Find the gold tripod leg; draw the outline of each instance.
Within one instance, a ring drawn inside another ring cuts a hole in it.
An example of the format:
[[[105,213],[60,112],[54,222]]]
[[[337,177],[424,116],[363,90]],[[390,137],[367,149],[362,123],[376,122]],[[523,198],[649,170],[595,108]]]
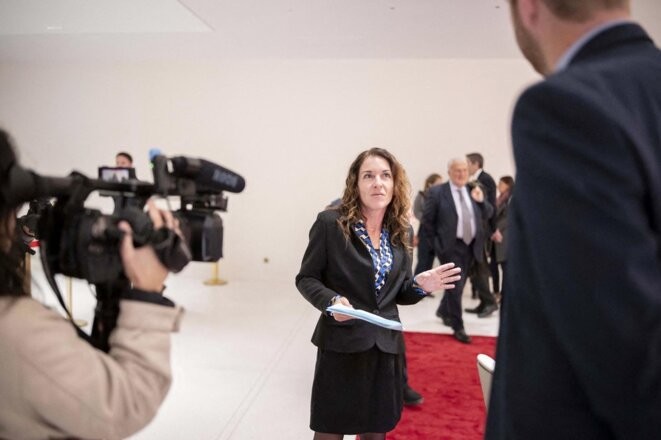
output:
[[[215,262],[213,265],[213,273],[212,278],[209,279],[205,281],[204,282],[205,285],[223,285],[227,284],[227,281],[218,277],[219,269],[219,262]]]
[[[67,306],[72,317],[73,317],[72,298],[72,289],[73,283],[71,277],[67,277]],[[81,319],[77,319],[73,318],[74,324],[79,327],[83,327],[87,325],[87,321]]]

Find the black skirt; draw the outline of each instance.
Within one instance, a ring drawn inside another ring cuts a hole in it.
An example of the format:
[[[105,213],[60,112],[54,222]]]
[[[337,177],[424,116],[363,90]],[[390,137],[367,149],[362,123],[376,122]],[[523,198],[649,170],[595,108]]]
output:
[[[400,419],[403,405],[403,355],[382,352],[376,346],[367,351],[358,353],[341,353],[318,349],[312,392],[310,428],[316,432],[341,434],[384,433],[393,429]]]

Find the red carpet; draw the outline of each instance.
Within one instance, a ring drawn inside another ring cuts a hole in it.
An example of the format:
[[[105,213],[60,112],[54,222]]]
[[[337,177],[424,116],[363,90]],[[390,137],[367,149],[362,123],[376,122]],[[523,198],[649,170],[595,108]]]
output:
[[[387,435],[387,440],[475,440],[483,438],[486,412],[476,367],[476,357],[480,352],[494,357],[496,338],[473,336],[472,344],[463,344],[455,340],[451,335],[405,332],[409,380],[410,385],[425,397],[422,405],[405,408],[401,419],[396,429]]]

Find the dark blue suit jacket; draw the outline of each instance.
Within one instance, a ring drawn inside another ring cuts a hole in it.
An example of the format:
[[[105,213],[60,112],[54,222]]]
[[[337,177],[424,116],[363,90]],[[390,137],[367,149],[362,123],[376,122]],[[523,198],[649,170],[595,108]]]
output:
[[[399,321],[397,304],[414,304],[424,298],[412,285],[411,261],[407,250],[402,247],[392,246],[393,256],[393,266],[377,298],[374,284],[375,272],[371,257],[365,246],[354,233],[346,240],[337,222],[339,214],[334,208],[320,213],[310,231],[309,243],[304,255],[300,271],[296,278],[296,286],[304,297],[313,305],[322,312],[311,341],[320,348],[332,351],[348,353],[365,351],[376,345],[382,351],[389,353],[404,353],[402,332],[386,329],[357,319],[339,322],[325,313],[326,308],[334,296],[339,295],[347,297],[354,308],[368,311],[389,319]]]
[[[510,209],[510,235],[507,276],[496,358],[496,369],[488,414],[486,439],[661,439],[661,54],[640,26],[623,24],[600,33],[579,51],[568,68],[523,92],[515,108],[512,131],[518,181]]]
[[[483,188],[486,200],[490,203],[494,210],[493,214],[489,217],[488,222],[489,230],[487,233],[489,239],[491,235],[495,230],[495,214],[497,195],[497,186],[492,176],[483,170],[482,170],[477,179]]]
[[[456,236],[458,217],[451,191],[450,182],[431,187],[427,196],[423,213],[422,226],[425,231],[424,237],[428,237],[431,241],[436,254],[442,263],[448,263],[450,253],[456,243],[457,235]],[[486,232],[484,228],[485,220],[492,216],[493,208],[486,198],[482,204],[476,202],[470,198],[475,216],[476,234],[472,246],[473,257],[478,261],[483,261],[483,252],[486,236]]]

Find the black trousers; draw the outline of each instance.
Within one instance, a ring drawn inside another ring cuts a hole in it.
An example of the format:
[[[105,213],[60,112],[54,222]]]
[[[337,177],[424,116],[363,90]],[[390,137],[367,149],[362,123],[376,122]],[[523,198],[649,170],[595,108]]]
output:
[[[473,287],[477,293],[481,306],[495,304],[495,298],[489,287],[489,277],[491,271],[486,256],[486,251],[483,255],[483,261],[479,262],[475,260],[472,267],[471,272],[470,280]]]
[[[455,331],[464,328],[462,313],[462,295],[466,280],[465,274],[466,274],[474,261],[472,247],[474,240],[470,245],[466,245],[461,239],[457,239],[452,249],[442,258],[439,256],[440,263],[453,262],[456,266],[461,268],[462,278],[456,283],[454,288],[445,291],[436,314],[438,314],[450,320],[451,326]]]
[[[500,279],[500,275],[499,264],[496,258],[496,254],[495,245],[493,245],[491,250],[490,261],[489,266],[491,271],[493,290],[495,292],[501,292],[500,285],[501,287]]]
[[[504,260],[503,262],[499,263],[502,270],[503,277],[503,281],[505,278],[507,270],[507,264]],[[501,290],[501,301],[503,301],[505,294],[504,281],[503,282],[503,287]]]

